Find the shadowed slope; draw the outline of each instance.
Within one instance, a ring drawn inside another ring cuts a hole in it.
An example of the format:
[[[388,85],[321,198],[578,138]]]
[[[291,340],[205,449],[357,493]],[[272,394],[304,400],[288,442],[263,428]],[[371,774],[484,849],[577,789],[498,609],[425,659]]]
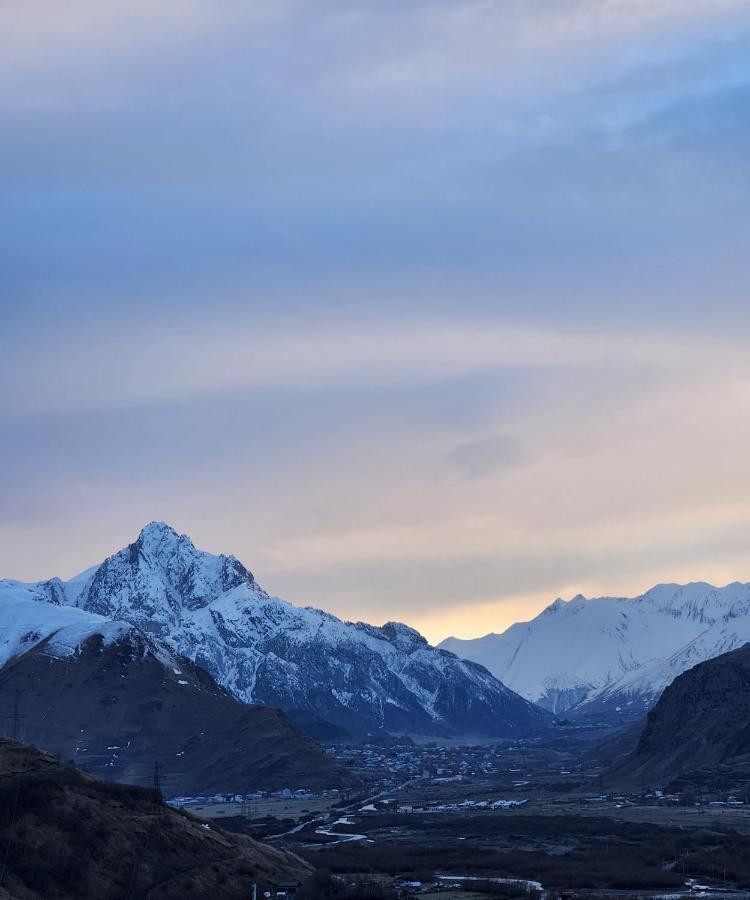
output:
[[[152,900],[191,897],[211,897],[217,900],[232,900],[249,897],[253,881],[262,884],[307,877],[311,868],[294,855],[206,825],[189,815],[155,802],[148,790],[128,786],[107,784],[31,747],[0,738],[0,887],[19,900],[46,900],[89,897],[105,900],[148,897]]]
[[[123,637],[107,644],[97,634],[86,640],[75,654],[60,658],[49,653],[47,640],[11,661],[0,671],[0,708],[10,709],[17,698],[23,715],[21,725],[26,739],[108,780],[150,785],[156,759],[160,764],[167,796],[303,787],[316,789],[342,786],[352,778],[349,772],[330,759],[318,744],[295,728],[279,710],[242,704],[221,689],[204,670],[177,656],[166,662],[155,654],[152,644],[134,629]]]
[[[750,772],[750,647],[746,646],[700,664],[678,676],[649,713],[636,750],[610,772],[610,777],[616,781],[635,785],[656,786],[674,781],[680,776],[697,776],[700,769],[708,769],[707,777],[724,768],[747,776]]]

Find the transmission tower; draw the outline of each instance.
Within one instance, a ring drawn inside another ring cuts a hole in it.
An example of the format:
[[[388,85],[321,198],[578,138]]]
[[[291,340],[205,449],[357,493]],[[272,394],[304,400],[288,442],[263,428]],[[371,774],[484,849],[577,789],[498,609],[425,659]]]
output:
[[[161,788],[161,768],[158,759],[154,764],[153,787],[153,800],[158,803],[163,803],[163,794]]]
[[[21,693],[20,689],[17,689],[14,696],[12,711],[9,717],[11,721],[11,737],[15,740],[19,740],[20,724],[27,716],[20,713],[20,697]]]

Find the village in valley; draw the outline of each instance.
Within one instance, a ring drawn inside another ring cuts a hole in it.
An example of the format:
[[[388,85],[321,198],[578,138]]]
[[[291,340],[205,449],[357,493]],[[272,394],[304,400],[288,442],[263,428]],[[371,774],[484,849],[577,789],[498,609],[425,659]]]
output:
[[[294,851],[358,889],[389,895],[450,893],[452,900],[475,900],[481,894],[554,897],[544,890],[545,876],[555,880],[577,855],[604,851],[607,865],[622,857],[627,872],[618,876],[624,884],[653,884],[654,871],[660,871],[648,854],[630,858],[633,833],[657,848],[663,842],[666,860],[669,842],[689,826],[737,832],[750,842],[750,811],[743,783],[733,789],[616,791],[607,787],[602,768],[581,762],[580,734],[572,733],[552,746],[536,740],[479,745],[435,741],[419,745],[410,739],[327,745],[326,751],[356,774],[355,789],[312,792],[296,785],[277,792],[251,791],[243,795],[179,798],[170,801],[199,816]],[[680,890],[674,893],[608,893],[580,890],[568,896],[671,896],[740,897],[722,882],[720,869],[706,884],[680,879],[680,855],[662,871],[663,886]]]

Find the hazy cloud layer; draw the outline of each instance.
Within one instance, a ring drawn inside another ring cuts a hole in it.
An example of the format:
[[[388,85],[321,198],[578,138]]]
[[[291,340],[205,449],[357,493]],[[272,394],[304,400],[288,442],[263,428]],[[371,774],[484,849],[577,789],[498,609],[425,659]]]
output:
[[[559,593],[637,591],[660,579],[750,579],[748,288],[750,272],[750,10],[744,0],[596,0],[381,2],[89,2],[16,4],[0,13],[0,335],[0,574],[31,578],[74,573],[131,539],[146,519],[165,518],[211,549],[234,551],[271,591],[354,618],[402,618],[433,636],[478,634],[534,612]]]

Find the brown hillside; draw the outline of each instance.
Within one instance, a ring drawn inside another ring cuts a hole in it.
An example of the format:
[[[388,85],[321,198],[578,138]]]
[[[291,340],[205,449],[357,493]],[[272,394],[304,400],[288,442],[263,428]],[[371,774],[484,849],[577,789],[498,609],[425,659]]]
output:
[[[17,699],[22,715],[18,736],[109,781],[150,785],[156,759],[161,765],[165,793],[169,796],[218,793],[244,793],[257,789],[307,788],[314,789],[338,787],[351,782],[351,774],[328,757],[316,742],[301,732],[278,710],[240,703],[215,683],[205,670],[178,656],[177,665],[163,662],[135,630],[120,641],[104,647],[98,635],[83,644],[76,655],[61,659],[49,656],[45,641],[8,663],[0,672],[0,710],[9,713]]]
[[[294,855],[205,824],[191,816],[155,801],[147,789],[106,783],[59,761],[53,755],[1,738],[0,743],[0,889],[18,900],[41,900],[147,898],[151,900],[192,897],[210,897],[214,900],[231,900],[249,897],[253,881],[262,886],[289,879],[302,880],[312,872],[309,866]]]

